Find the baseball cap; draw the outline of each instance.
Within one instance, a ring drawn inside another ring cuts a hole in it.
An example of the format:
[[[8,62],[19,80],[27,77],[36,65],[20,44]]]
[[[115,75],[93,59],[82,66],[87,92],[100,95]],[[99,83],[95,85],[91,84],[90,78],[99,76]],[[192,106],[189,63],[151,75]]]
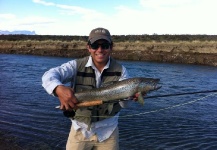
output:
[[[112,43],[112,41],[110,33],[107,29],[103,28],[95,28],[97,29],[93,29],[90,33],[88,39],[88,40],[90,43],[91,44],[92,44],[96,41],[100,39],[102,39],[106,40],[110,43]]]

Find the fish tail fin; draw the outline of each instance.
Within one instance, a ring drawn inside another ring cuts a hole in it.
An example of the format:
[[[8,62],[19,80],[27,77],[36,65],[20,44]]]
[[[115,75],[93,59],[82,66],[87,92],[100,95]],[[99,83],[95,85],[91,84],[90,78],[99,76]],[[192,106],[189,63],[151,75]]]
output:
[[[141,92],[138,92],[139,96],[138,97],[138,103],[140,103],[143,107],[144,103],[144,99],[143,96]]]

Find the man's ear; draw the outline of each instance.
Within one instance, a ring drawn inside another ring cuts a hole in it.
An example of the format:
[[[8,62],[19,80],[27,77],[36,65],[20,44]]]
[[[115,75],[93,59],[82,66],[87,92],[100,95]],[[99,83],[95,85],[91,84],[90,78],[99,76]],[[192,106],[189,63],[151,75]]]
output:
[[[87,49],[90,53],[90,46],[91,45],[87,44]]]
[[[110,48],[111,52],[113,49],[113,45],[111,45]]]
[[[113,41],[110,46],[111,51],[113,48]]]

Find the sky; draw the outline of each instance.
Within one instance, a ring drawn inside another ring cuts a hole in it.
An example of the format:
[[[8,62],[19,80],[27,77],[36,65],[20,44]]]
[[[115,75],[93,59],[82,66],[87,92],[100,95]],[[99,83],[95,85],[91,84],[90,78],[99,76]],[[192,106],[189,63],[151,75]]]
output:
[[[99,27],[103,27],[108,29],[112,35],[135,35],[150,34],[148,35],[157,34],[159,35],[164,34],[196,34],[217,35],[217,21],[216,17],[217,11],[217,0],[0,0],[0,30],[7,31],[23,30],[34,31],[39,35],[88,35],[92,29]]]

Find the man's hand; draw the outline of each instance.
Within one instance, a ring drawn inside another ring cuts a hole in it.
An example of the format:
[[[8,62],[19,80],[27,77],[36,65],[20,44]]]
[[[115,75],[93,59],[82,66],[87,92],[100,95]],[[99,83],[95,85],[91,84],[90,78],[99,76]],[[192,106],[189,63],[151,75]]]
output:
[[[63,85],[60,85],[55,88],[55,93],[58,97],[61,104],[60,109],[63,110],[69,110],[69,111],[73,109],[76,109],[76,105],[78,102],[75,96],[74,95],[74,90],[71,88],[67,87]]]

